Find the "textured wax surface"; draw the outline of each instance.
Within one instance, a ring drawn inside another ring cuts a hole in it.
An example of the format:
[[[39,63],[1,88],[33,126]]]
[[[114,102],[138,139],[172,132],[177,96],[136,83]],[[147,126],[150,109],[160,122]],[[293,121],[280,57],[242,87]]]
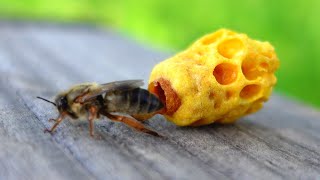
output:
[[[174,106],[175,112],[169,114],[165,114],[167,118],[176,124],[182,126],[191,125],[196,126],[209,124],[214,122],[225,123],[231,123],[237,120],[241,116],[255,112],[260,109],[265,101],[267,101],[276,82],[276,78],[274,73],[279,66],[279,61],[271,44],[267,42],[262,42],[250,39],[247,35],[233,32],[233,31],[222,29],[201,38],[184,51],[160,63],[154,67],[149,80],[150,84],[159,83],[159,88],[162,88],[164,95],[164,100],[169,108],[167,111],[170,111],[172,102],[181,102]],[[171,85],[169,90],[162,85],[164,80]],[[172,92],[176,93],[176,97],[171,97]],[[159,95],[159,91],[154,93]]]

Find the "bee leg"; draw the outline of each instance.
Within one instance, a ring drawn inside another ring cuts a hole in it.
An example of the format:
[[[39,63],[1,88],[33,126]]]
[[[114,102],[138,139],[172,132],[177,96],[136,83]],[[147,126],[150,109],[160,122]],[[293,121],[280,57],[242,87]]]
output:
[[[90,136],[93,137],[94,137],[94,121],[97,116],[97,107],[93,106],[92,105],[89,109],[89,119],[88,117],[89,124],[89,128]]]
[[[139,114],[131,115],[133,118],[141,122],[143,122],[149,119],[155,115],[156,113],[155,111],[154,113],[144,114]]]
[[[114,121],[122,122],[131,127],[139,131],[150,134],[155,136],[162,137],[161,135],[156,132],[151,130],[147,128],[141,123],[132,118],[127,117],[125,116],[113,115],[108,113],[104,113],[104,115],[108,117],[110,119]]]
[[[82,103],[80,104],[84,103],[83,98],[85,98],[88,94],[90,92],[86,91],[88,92],[85,92],[81,95],[77,97],[74,101],[76,103]]]
[[[50,132],[49,133],[55,132],[54,131],[57,127],[63,120],[64,119],[64,115],[62,114],[60,115],[59,116],[55,121],[55,124],[50,128],[52,129],[46,129],[45,128],[44,133]]]

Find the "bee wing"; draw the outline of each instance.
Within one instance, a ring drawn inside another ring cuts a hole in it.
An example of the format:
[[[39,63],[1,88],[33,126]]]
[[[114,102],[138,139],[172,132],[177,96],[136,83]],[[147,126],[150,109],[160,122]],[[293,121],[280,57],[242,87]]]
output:
[[[79,101],[83,103],[93,98],[103,94],[115,91],[123,91],[132,89],[137,88],[143,85],[143,80],[125,80],[123,81],[118,81],[107,83],[101,84],[99,89],[91,92],[83,96],[81,100]]]
[[[126,80],[122,81],[118,81],[102,84],[101,83],[101,87],[102,91],[106,92],[117,91],[121,91],[128,90],[140,87],[141,86],[143,86],[143,80]]]

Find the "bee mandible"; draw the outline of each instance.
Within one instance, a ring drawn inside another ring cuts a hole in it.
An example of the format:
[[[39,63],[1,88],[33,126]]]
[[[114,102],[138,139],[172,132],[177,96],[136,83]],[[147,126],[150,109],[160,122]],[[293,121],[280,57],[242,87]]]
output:
[[[59,116],[55,119],[49,119],[55,121],[54,125],[49,129],[45,129],[45,132],[54,132],[58,125],[68,116],[74,119],[87,119],[89,123],[89,128],[90,136],[94,136],[94,120],[99,119],[101,115],[105,116],[111,120],[121,122],[139,131],[153,135],[160,136],[158,133],[145,127],[142,123],[131,117],[114,114],[115,113],[121,113],[133,116],[142,116],[158,112],[164,108],[164,104],[160,101],[158,97],[144,89],[140,88],[143,84],[143,80],[127,80],[123,81],[117,81],[103,84],[91,83],[87,83],[76,85],[68,90],[57,95],[54,102],[38,97],[36,97],[51,103],[56,106],[59,112]]]

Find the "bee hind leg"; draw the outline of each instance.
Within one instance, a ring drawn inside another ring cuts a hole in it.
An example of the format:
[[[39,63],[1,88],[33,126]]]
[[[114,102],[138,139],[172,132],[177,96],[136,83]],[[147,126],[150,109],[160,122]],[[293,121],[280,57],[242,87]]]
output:
[[[124,116],[114,115],[108,113],[104,113],[102,114],[106,116],[110,119],[114,121],[122,122],[131,127],[141,132],[147,133],[152,135],[155,136],[162,137],[161,135],[154,131],[147,128],[141,123],[132,118]]]
[[[151,117],[155,115],[155,113],[151,113],[149,114],[145,114],[141,115],[139,114],[131,115],[133,118],[141,122],[143,122],[151,118]]]

